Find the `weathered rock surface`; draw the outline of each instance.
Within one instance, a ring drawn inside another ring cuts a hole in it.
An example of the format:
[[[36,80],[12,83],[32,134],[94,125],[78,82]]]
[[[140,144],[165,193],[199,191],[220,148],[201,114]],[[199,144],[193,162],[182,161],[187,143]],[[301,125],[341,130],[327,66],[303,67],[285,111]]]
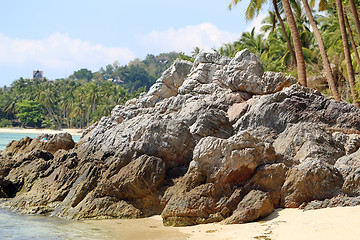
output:
[[[357,168],[356,170],[347,176],[347,178],[346,178],[342,188],[343,193],[347,194],[351,196],[359,196],[360,194],[360,168]]]
[[[179,226],[222,221],[226,223],[236,223],[254,221],[267,215],[278,207],[319,207],[353,205],[360,203],[360,111],[352,105],[327,99],[318,92],[296,84],[294,78],[279,73],[265,72],[258,58],[247,50],[242,50],[233,59],[213,53],[202,53],[197,56],[194,63],[178,60],[157,80],[148,93],[141,94],[140,98],[128,101],[124,106],[116,106],[109,117],[104,117],[85,131],[79,143],[75,145],[70,135],[44,135],[12,142],[0,154],[0,197],[8,198],[4,205],[26,213],[37,213],[74,219],[95,218],[135,218],[161,214],[165,225]]]
[[[194,156],[187,172],[181,181],[177,182],[174,186],[168,189],[163,200],[167,204],[162,213],[163,221],[165,225],[189,225],[222,220],[228,216],[231,212],[232,207],[227,205],[235,203],[227,199],[233,198],[233,189],[243,185],[254,173],[257,167],[266,163],[275,161],[275,154],[274,150],[269,144],[263,143],[246,132],[241,132],[228,139],[223,139],[212,137],[202,138],[196,146],[194,150]],[[236,201],[240,201],[239,197]]]
[[[269,72],[264,73],[264,70],[260,62],[260,60],[256,55],[252,54],[249,50],[245,49],[245,50],[238,52],[234,58],[223,69],[216,72],[214,78],[234,91],[242,91],[247,92],[253,94],[267,94],[277,92],[284,88],[296,83],[296,79],[292,77],[287,77],[281,73],[277,73]]]
[[[318,200],[315,200],[308,203],[303,204],[300,208],[306,210],[312,210],[324,208],[338,207],[342,207],[355,206],[360,205],[360,196],[355,197],[351,197],[343,195],[339,195],[330,199],[326,199],[322,201]]]
[[[289,124],[288,126],[279,136],[274,142],[274,146],[277,153],[287,155],[293,157],[301,162],[308,158],[320,159],[333,165],[338,158],[345,155],[344,146],[336,141],[334,140],[333,136],[322,127],[320,126],[315,126],[310,123],[298,123],[293,125]]]
[[[280,206],[281,192],[282,194],[281,188],[285,180],[286,174],[289,168],[283,163],[276,163],[272,164],[267,164],[262,166],[258,168],[256,172],[252,177],[246,184],[245,187],[247,191],[256,190],[260,190],[264,192],[268,193],[272,201],[272,205],[276,208]]]
[[[320,160],[309,159],[290,169],[287,173],[285,181],[282,187],[282,206],[287,207],[299,207],[304,202],[309,202],[313,200],[322,200],[336,196],[340,193],[343,183],[343,179],[341,174],[335,167]]]
[[[330,130],[348,132],[360,130],[360,123],[359,119],[360,115],[359,111],[355,106],[340,102],[330,100],[324,97],[317,91],[295,84],[276,93],[267,95],[260,97],[258,101],[250,106],[249,110],[239,119],[235,125],[235,130],[255,129],[259,127],[267,127],[279,133],[283,132],[290,123],[297,123],[301,122],[322,124]]]
[[[344,178],[344,179],[348,177],[347,176],[354,172],[357,168],[360,168],[360,149],[353,153],[342,157],[337,160],[334,166],[340,171]]]
[[[254,221],[267,216],[273,212],[274,208],[271,197],[267,193],[257,190],[252,190],[245,196],[239,204],[237,208],[234,212],[233,215],[225,220],[224,223],[229,224],[233,224],[244,223]]]

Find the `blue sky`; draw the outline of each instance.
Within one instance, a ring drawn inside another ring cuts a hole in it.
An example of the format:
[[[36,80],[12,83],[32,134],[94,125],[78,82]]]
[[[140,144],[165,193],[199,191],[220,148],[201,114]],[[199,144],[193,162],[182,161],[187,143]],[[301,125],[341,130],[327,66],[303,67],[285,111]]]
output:
[[[230,12],[227,7],[231,0],[141,0],[134,1],[126,0],[70,0],[54,1],[36,0],[28,1],[16,0],[12,1],[3,1],[0,11],[0,86],[7,85],[20,77],[31,78],[33,70],[38,69],[43,70],[46,77],[52,79],[67,77],[77,70],[84,68],[96,71],[103,67],[116,61],[123,65],[136,58],[144,59],[147,54],[156,54],[172,51],[180,51],[189,54],[195,46],[208,51],[214,47],[219,47],[223,43],[231,42],[238,39],[243,31],[247,31],[259,24],[266,11],[260,14],[258,18],[251,22],[246,22],[244,15],[248,2],[244,0]]]

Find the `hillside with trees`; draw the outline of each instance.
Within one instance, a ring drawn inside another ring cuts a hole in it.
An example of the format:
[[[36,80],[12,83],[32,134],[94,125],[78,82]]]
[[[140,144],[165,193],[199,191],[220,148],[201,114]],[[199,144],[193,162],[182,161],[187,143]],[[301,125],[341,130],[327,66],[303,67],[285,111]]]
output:
[[[27,79],[21,78],[13,82],[10,87],[6,87],[0,88],[0,127],[12,127],[16,126],[40,128],[82,128],[86,127],[100,119],[101,117],[109,115],[111,111],[116,105],[123,104],[131,98],[138,97],[140,93],[145,91],[160,77],[162,72],[169,67],[179,54],[174,52],[169,53],[164,53],[156,56],[148,54],[144,60],[136,59],[124,66],[120,66],[117,61],[108,65],[97,72],[93,72],[87,69],[81,69],[76,71],[68,78],[49,81],[46,78],[42,79],[37,78],[31,79]]]

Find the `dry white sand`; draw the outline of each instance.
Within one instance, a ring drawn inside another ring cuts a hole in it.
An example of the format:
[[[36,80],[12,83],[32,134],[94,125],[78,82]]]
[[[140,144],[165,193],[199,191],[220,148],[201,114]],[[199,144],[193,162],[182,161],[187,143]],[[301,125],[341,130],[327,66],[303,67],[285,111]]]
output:
[[[40,134],[44,133],[53,134],[65,132],[71,133],[69,134],[73,135],[80,135],[82,134],[82,130],[80,129],[64,129],[60,130],[44,129],[34,129],[16,128],[0,128],[0,133],[22,133],[27,134],[25,133],[32,134]]]
[[[337,240],[344,239],[351,240],[360,239],[360,206],[355,207],[331,208],[302,212],[304,211],[297,209],[278,209],[268,217],[259,222],[243,224],[223,225],[218,223],[197,225],[198,226],[172,228],[174,227],[163,227],[160,215],[144,219],[128,220],[109,220],[89,221],[89,222],[106,231],[115,239],[123,240],[158,239],[163,239],[178,240],[183,239],[198,240],[202,239],[211,240],[245,240],[249,239],[276,240],[303,240],[316,239]]]

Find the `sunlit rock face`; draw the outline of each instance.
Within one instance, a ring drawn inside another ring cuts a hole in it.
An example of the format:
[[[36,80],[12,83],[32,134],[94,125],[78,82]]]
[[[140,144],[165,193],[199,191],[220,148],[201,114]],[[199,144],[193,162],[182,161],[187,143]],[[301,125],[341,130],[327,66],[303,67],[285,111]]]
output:
[[[37,213],[74,219],[135,218],[161,214],[165,225],[180,226],[222,221],[227,224],[254,221],[265,217],[278,207],[301,207],[306,209],[359,203],[360,185],[359,177],[360,111],[352,105],[327,99],[316,91],[296,84],[296,79],[281,73],[265,72],[257,56],[244,49],[233,58],[225,57],[215,53],[202,53],[197,56],[194,63],[177,59],[147,92],[121,106],[116,106],[109,117],[104,117],[85,131],[79,143],[75,145],[69,135],[46,135],[47,141],[42,141],[44,136],[33,139],[27,138],[10,143],[0,156],[0,197],[8,199],[3,204],[26,213]]]

